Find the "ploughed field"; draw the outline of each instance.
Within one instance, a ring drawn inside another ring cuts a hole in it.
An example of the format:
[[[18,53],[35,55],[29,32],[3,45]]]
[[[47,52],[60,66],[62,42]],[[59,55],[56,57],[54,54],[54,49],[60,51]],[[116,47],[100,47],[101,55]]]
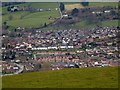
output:
[[[82,68],[74,69],[76,68],[71,69],[67,69],[51,71],[46,71],[36,72],[20,74],[19,75],[5,76],[2,77],[2,84],[3,88],[117,88],[118,86],[118,67],[97,67],[93,68]]]

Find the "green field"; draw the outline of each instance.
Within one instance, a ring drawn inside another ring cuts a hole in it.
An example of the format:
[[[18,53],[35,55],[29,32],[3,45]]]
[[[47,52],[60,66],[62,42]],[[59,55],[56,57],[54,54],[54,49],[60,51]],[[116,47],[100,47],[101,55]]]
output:
[[[89,6],[101,6],[99,7],[106,6],[118,6],[118,2],[91,2],[90,1]]]
[[[7,13],[6,14],[2,16],[2,22],[6,21],[9,26],[12,27],[20,27],[18,26],[23,27],[37,27],[41,26],[45,23],[47,23],[47,24],[54,21],[55,20],[50,20],[49,17],[51,16],[52,18],[59,17],[59,11],[54,9],[58,8],[58,3],[24,3],[26,4],[21,4],[18,6],[25,6],[29,5],[34,8],[36,8],[49,9],[50,7],[51,11],[36,12],[22,11],[18,12],[10,13],[6,11],[6,7],[3,7],[3,13]],[[12,19],[9,18],[12,16]]]
[[[118,2],[89,2],[89,6],[118,6]],[[64,2],[64,4],[68,5],[69,4],[77,4],[81,2]]]
[[[43,30],[53,30],[66,29],[72,29],[70,28],[75,29],[87,28],[91,28],[96,27],[96,24],[102,26],[108,27],[111,26],[109,27],[114,26],[118,26],[118,24],[119,20],[111,20],[103,21],[99,23],[93,24],[89,24],[85,21],[83,20],[74,24],[72,24],[65,26],[58,26],[60,27],[56,26],[50,26],[46,28],[43,28]]]
[[[3,88],[69,88],[67,87],[72,88],[118,88],[118,67],[105,67],[99,68],[100,67],[96,68],[87,68],[71,69],[67,69],[56,71],[45,71],[29,73],[22,74],[10,76],[5,76],[2,78],[2,82]]]
[[[44,25],[44,23],[48,23],[47,24],[54,21],[55,20],[50,20],[49,18],[50,16],[54,18],[56,17],[60,17],[59,11],[54,9],[58,8],[58,4],[57,2],[55,3],[47,3],[39,2],[33,3],[33,2],[31,3],[27,3],[16,5],[18,6],[22,6],[20,7],[27,6],[25,7],[30,6],[34,8],[41,8],[46,9],[51,8],[51,11],[35,12],[24,11],[18,12],[10,13],[7,11],[7,7],[2,7],[2,13],[4,13],[6,14],[2,16],[2,22],[6,21],[9,27],[10,25],[10,28],[15,28],[20,26],[21,27],[39,27]],[[76,28],[80,29],[78,28],[90,27],[94,27],[95,25],[96,24],[90,25],[92,24],[88,25],[85,21],[81,21],[77,23],[72,25],[67,25],[67,27],[61,26],[57,27],[59,26],[52,26],[52,27],[50,26],[46,28],[45,29],[45,30],[52,29],[56,29],[71,28]],[[89,5],[91,7],[96,6],[94,7],[99,6],[118,6],[118,3],[116,2],[90,2]],[[115,20],[111,21],[107,21],[101,22],[101,25],[104,26],[111,26],[118,25],[118,20]],[[77,2],[72,2],[70,3],[66,2],[63,4],[77,4]],[[9,18],[12,16],[12,19]]]
[[[54,11],[47,11],[43,12],[37,12],[33,13],[25,12],[17,12],[13,14],[12,12],[13,20],[8,20],[8,17],[12,14],[3,16],[3,21],[7,21],[7,22],[9,26],[18,27],[18,26],[23,27],[31,27],[29,26],[34,27],[38,27],[44,24],[44,23],[48,23],[47,24],[51,22],[53,22],[53,20],[49,20],[50,15],[51,16],[53,17],[57,17],[60,15]],[[21,19],[20,20],[21,15],[26,15]]]

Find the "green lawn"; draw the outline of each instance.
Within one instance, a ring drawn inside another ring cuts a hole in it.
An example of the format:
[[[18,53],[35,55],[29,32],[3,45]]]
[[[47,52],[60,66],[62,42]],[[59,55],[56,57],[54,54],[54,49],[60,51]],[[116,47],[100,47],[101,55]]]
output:
[[[118,88],[118,67],[103,67],[99,68],[100,67],[96,68],[87,68],[71,69],[67,69],[56,71],[45,71],[29,73],[22,74],[10,76],[5,76],[2,78],[2,82],[3,88],[69,88],[67,87],[72,88]]]

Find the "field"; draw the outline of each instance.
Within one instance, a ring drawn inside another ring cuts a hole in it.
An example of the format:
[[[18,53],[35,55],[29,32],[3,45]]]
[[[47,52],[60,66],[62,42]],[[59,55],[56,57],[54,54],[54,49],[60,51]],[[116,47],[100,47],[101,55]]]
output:
[[[47,24],[51,22],[53,22],[53,20],[50,20],[49,17],[51,16],[52,18],[59,17],[59,11],[55,9],[58,8],[57,3],[24,3],[26,4],[21,4],[18,6],[25,6],[29,5],[34,8],[36,8],[49,9],[50,7],[51,11],[36,12],[22,11],[18,12],[10,13],[6,11],[6,7],[3,7],[3,13],[4,13],[6,14],[2,16],[2,22],[6,21],[9,26],[14,27],[20,27],[18,26],[23,27],[37,27],[41,26],[45,23],[47,23]]]
[[[89,6],[87,7],[100,7],[107,6],[111,6],[115,7],[116,6],[117,7],[118,6],[118,2],[89,2]],[[76,23],[76,24],[68,26],[67,28],[78,28],[76,29],[83,28],[88,28],[97,26],[94,24],[88,24],[86,21],[82,20],[81,21]],[[70,2],[68,3],[68,2],[63,4],[65,4],[65,9],[67,10],[71,10],[76,7],[77,8],[84,8],[80,3],[74,2]],[[109,20],[105,21],[103,21],[99,24],[102,26],[118,26],[118,20]]]
[[[2,78],[0,76],[0,90],[2,87]],[[1,75],[1,71],[0,73]]]
[[[89,6],[87,7],[97,7],[101,6],[99,7],[108,6],[115,6],[113,7],[118,6],[118,2],[89,2]],[[80,4],[81,3],[75,2],[67,2],[69,3],[64,3],[65,5],[65,9],[67,10],[71,10],[75,8],[83,8],[85,7]]]
[[[2,22],[6,21],[8,25],[9,26],[11,27],[9,28],[15,28],[20,26],[21,27],[38,27],[43,26],[46,22],[47,24],[49,23],[54,21],[55,20],[50,20],[49,18],[50,16],[54,18],[56,17],[60,17],[59,11],[55,9],[58,8],[58,4],[57,2],[55,3],[48,3],[38,2],[36,3],[29,3],[19,4],[20,7],[27,6],[25,7],[30,6],[34,8],[39,8],[46,9],[51,8],[51,11],[35,12],[24,11],[18,12],[10,13],[7,11],[7,7],[2,7],[2,13],[6,14],[2,16]],[[79,22],[74,25],[70,25],[66,27],[62,26],[58,27],[54,26],[56,27],[52,26],[52,27],[50,26],[44,29],[47,29],[45,30],[52,29],[56,29],[60,28],[58,29],[69,28],[77,28],[92,27],[96,25],[88,25],[85,21],[81,21]],[[118,6],[118,3],[116,2],[113,3],[109,2],[90,2],[89,5],[89,7],[104,6]],[[71,2],[71,3],[66,2],[64,3],[65,5],[65,9],[68,10],[72,9],[76,7],[77,8],[85,8],[79,3],[75,2]],[[107,21],[101,22],[102,26],[106,26],[117,25],[118,23],[118,21],[116,20],[114,21]]]
[[[113,7],[118,6],[118,2],[91,2],[90,1],[89,6],[101,6],[99,7],[106,6],[115,6]]]
[[[72,69],[67,69],[56,71],[46,71],[30,73],[26,73],[18,75],[8,76],[4,76],[2,79],[3,84],[3,88],[68,88],[66,87],[73,88],[118,88],[118,67],[105,67],[99,68],[99,67],[97,68],[90,68]]]
[[[75,8],[84,8],[81,4],[77,3],[79,4],[66,4],[65,6],[65,10],[71,10]]]

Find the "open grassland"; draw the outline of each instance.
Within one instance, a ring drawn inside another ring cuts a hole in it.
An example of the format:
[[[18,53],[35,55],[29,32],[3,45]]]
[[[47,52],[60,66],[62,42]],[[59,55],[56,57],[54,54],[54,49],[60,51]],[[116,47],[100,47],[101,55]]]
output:
[[[70,24],[65,26],[48,26],[47,28],[43,28],[43,30],[53,30],[66,29],[72,29],[70,28],[74,29],[78,29],[87,28],[91,28],[96,27],[96,25],[108,27],[110,26],[110,27],[114,26],[118,26],[118,24],[119,20],[111,20],[103,21],[99,23],[93,23],[89,24],[87,21],[83,20],[80,21],[74,24]]]
[[[71,69],[67,69],[56,71],[45,71],[29,73],[22,74],[10,76],[4,76],[2,79],[3,85],[2,83],[3,88],[69,88],[67,87],[72,88],[117,88],[118,86],[118,67],[99,67],[95,68],[87,68]]]
[[[85,21],[81,21],[72,26],[74,28],[75,27],[79,29],[80,28],[82,28],[87,27],[85,28],[95,27],[97,25],[95,24],[102,26],[106,26],[104,27],[108,26],[106,27],[113,26],[118,26],[118,20],[105,20],[107,21],[103,21],[99,23],[94,24],[96,23],[89,24]]]
[[[55,3],[49,2],[50,3],[46,2],[26,2],[28,3],[18,4],[13,6],[25,7],[29,6],[33,8],[43,8],[41,9],[52,8],[50,9],[58,8],[58,3],[54,2]],[[6,7],[2,7],[2,12],[4,13],[8,13],[7,9],[7,5]]]
[[[55,9],[58,8],[58,3],[26,3],[24,4],[20,4],[19,6],[21,7],[30,5],[32,8],[36,8],[49,9],[50,7],[51,11],[35,12],[24,11],[9,13],[8,11],[7,14],[3,15],[2,18],[2,22],[6,21],[9,26],[12,27],[19,27],[17,26],[24,27],[38,27],[42,25],[44,25],[44,23],[48,23],[47,24],[54,21],[55,20],[50,20],[49,17],[51,16],[53,18],[59,17],[59,11]],[[6,9],[6,7],[3,7],[3,12],[7,12],[5,11]]]
[[[54,11],[46,11],[42,12],[37,12],[33,13],[27,12],[18,12],[12,13],[8,15],[8,14],[3,16],[3,21],[7,21],[7,22],[9,26],[18,27],[18,26],[23,27],[31,27],[29,26],[34,27],[38,27],[44,24],[44,23],[48,23],[47,24],[54,21],[55,20],[51,20],[49,19],[50,15],[52,17],[58,17],[59,15],[59,13]],[[9,18],[12,14],[13,19],[11,20],[9,20]]]

